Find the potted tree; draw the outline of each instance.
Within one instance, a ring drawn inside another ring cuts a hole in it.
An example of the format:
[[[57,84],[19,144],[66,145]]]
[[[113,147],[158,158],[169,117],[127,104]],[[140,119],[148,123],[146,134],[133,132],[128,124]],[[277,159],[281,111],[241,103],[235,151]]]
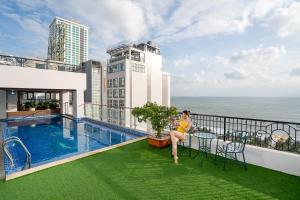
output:
[[[132,111],[132,115],[137,118],[139,122],[145,122],[149,121],[152,125],[152,129],[155,131],[154,135],[149,133],[148,138],[148,143],[153,146],[155,147],[162,148],[169,145],[170,143],[170,137],[167,135],[163,134],[163,130],[170,122],[170,118],[173,116],[178,114],[177,109],[176,107],[169,107],[157,105],[157,103],[153,103],[149,102],[142,107],[135,107]]]

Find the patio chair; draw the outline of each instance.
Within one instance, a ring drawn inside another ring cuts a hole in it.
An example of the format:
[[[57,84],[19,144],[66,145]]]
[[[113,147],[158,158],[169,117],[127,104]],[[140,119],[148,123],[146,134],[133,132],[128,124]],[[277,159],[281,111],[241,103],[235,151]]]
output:
[[[241,132],[229,132],[225,134],[225,138],[226,138],[230,141],[226,142],[223,142],[226,144],[220,145],[219,144],[219,140],[217,140],[216,152],[215,157],[215,162],[216,160],[218,155],[222,155],[224,159],[223,168],[224,171],[226,167],[226,159],[230,157],[231,158],[237,161],[237,154],[241,154],[243,159],[243,162],[245,170],[247,170],[247,169],[244,152],[248,133],[244,131]]]

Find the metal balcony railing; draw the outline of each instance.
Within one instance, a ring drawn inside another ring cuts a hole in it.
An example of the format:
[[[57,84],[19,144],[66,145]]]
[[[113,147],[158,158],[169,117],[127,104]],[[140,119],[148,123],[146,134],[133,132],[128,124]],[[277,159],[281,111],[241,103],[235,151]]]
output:
[[[300,154],[300,123],[277,121],[258,119],[244,118],[224,116],[191,113],[191,119],[195,130],[212,133],[216,135],[219,140],[233,140],[236,138],[227,138],[228,133],[239,132],[247,132],[247,137],[246,144],[264,148],[272,149],[294,153]],[[85,112],[86,116],[95,119],[110,123],[116,124],[127,127],[143,130],[147,129],[147,123],[139,123],[135,117],[131,115],[132,108],[121,107],[93,104],[85,104]],[[149,129],[149,123],[148,125],[148,131]]]
[[[49,70],[66,71],[71,72],[75,72],[84,73],[84,71],[82,67],[78,65],[75,65],[67,64],[63,62],[55,61],[51,60],[37,59],[28,58],[20,57],[5,55],[1,55],[0,53],[0,66],[2,65],[11,66],[15,66],[33,68]]]

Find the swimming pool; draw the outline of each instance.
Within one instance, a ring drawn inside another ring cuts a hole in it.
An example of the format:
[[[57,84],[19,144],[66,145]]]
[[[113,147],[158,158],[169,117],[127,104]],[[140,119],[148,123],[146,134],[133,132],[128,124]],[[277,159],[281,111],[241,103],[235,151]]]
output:
[[[143,136],[143,133],[133,130],[121,128],[119,127],[120,130],[111,125],[107,124],[108,127],[103,123],[87,119],[83,119],[79,121],[60,116],[51,116],[49,117],[29,118],[25,120],[23,119],[18,119],[2,121],[1,125],[4,139],[14,136],[18,137],[24,143],[31,155],[31,167],[34,167],[87,152],[92,151],[117,144]],[[26,155],[20,144],[12,142],[8,144],[7,148],[12,155],[14,163],[14,166],[12,166],[7,156],[4,156],[4,165],[6,175],[21,171],[24,168]]]

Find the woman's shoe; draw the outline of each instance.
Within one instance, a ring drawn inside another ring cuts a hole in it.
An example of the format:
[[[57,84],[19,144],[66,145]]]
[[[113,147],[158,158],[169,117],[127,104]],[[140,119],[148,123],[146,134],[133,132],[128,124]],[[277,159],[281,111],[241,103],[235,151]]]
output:
[[[174,163],[177,164],[178,164],[178,156],[174,156]]]

